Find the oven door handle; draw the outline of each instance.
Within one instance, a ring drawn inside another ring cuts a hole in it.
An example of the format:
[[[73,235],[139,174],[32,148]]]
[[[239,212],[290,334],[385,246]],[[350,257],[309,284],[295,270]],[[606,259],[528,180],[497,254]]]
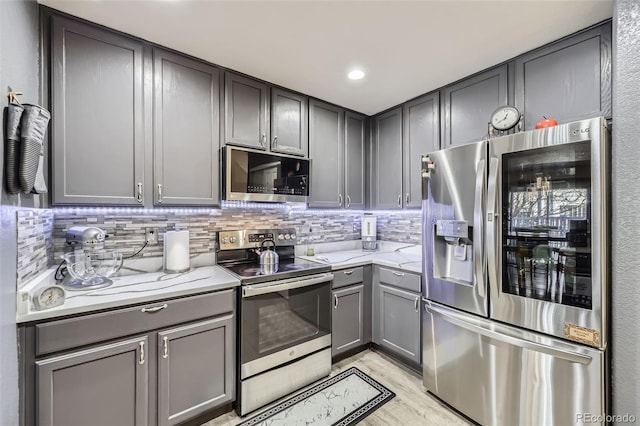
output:
[[[335,276],[331,273],[326,273],[317,275],[302,279],[288,280],[280,284],[271,284],[256,286],[248,285],[242,287],[242,297],[246,298],[259,295],[277,292],[299,288],[332,281]]]

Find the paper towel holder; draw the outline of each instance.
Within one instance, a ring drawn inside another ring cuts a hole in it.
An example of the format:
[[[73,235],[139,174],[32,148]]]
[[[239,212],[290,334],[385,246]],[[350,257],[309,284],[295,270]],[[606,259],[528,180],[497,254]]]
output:
[[[166,231],[163,246],[163,270],[165,273],[172,274],[184,273],[190,270],[189,234],[188,230],[181,230],[177,229],[174,231]],[[176,235],[175,239],[180,237],[175,234],[180,234],[181,233],[187,233],[181,237],[184,241],[173,241],[173,237],[168,239],[168,235],[171,236]],[[172,259],[168,258],[173,255]],[[172,252],[168,253],[170,249]]]

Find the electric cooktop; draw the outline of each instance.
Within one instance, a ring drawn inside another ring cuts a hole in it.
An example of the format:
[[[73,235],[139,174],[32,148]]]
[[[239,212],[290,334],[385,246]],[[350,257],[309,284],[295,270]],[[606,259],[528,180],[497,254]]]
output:
[[[296,258],[292,259],[281,260],[276,267],[262,268],[258,263],[244,263],[229,265],[221,265],[233,273],[240,278],[243,285],[253,283],[297,277],[301,276],[317,274],[331,271],[331,265],[329,265]]]

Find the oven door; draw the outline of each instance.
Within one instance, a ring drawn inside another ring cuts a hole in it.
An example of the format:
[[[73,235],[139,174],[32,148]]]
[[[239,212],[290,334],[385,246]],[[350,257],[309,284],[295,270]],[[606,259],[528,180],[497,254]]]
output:
[[[326,273],[266,283],[243,286],[240,307],[240,342],[241,380],[262,372],[294,360],[306,355],[331,346],[331,282],[334,274]]]
[[[489,145],[489,169],[487,207],[487,252],[491,299],[491,317],[497,320],[601,348],[606,347],[607,266],[608,146],[608,133],[604,120],[599,118],[493,139]]]

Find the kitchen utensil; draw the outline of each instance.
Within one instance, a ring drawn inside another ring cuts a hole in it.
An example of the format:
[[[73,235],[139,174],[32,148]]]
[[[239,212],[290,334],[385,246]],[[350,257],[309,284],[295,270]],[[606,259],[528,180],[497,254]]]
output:
[[[275,249],[276,245],[274,239],[266,239],[261,243],[260,248],[261,248],[260,261],[261,268],[264,266],[277,266],[279,262],[279,256]],[[269,243],[268,242],[272,244],[273,250],[269,247],[265,247],[265,243]]]
[[[115,250],[82,251],[78,250],[62,256],[66,263],[67,268],[73,280],[63,283],[64,287],[70,290],[83,290],[107,287],[113,283],[109,278],[121,268],[123,260],[122,254]]]

